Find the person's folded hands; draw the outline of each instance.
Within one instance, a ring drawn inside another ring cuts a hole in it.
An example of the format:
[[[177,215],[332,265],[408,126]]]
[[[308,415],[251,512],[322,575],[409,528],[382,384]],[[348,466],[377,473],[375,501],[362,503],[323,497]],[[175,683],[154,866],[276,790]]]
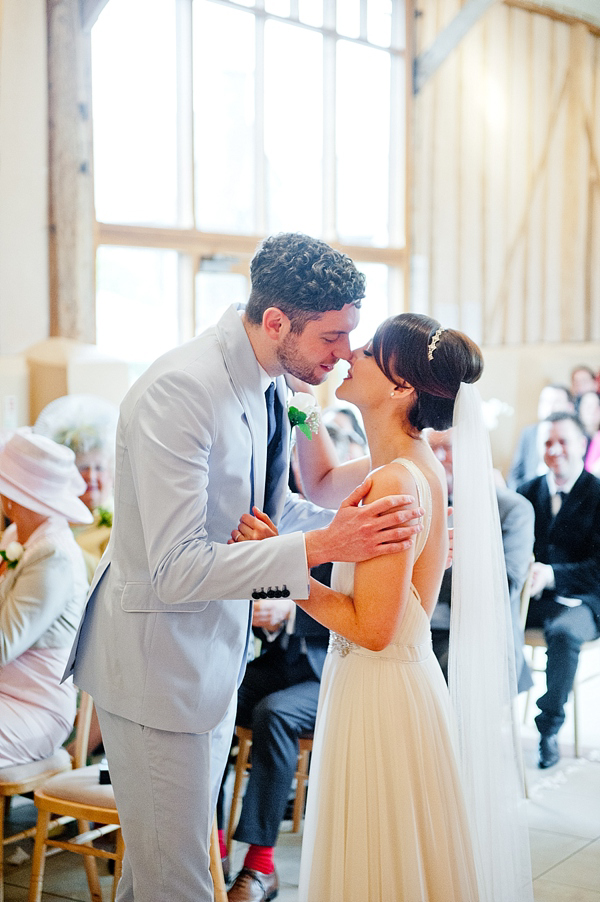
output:
[[[237,529],[232,530],[230,541],[228,539],[228,544],[236,543],[241,541],[254,540],[260,540],[278,535],[278,530],[266,513],[254,506],[252,515],[246,513],[241,516]]]

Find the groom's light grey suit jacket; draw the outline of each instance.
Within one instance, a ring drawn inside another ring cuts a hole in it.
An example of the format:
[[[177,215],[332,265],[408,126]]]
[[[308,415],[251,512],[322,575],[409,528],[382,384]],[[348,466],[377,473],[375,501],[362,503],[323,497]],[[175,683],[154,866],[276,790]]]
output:
[[[136,383],[122,402],[116,445],[115,514],[111,540],[94,577],[80,631],[69,662],[77,685],[91,694],[100,707],[135,722],[170,731],[205,732],[220,722],[244,671],[250,621],[250,599],[254,590],[286,585],[293,599],[308,597],[308,572],[302,531],[327,525],[333,515],[293,496],[287,486],[289,459],[289,421],[284,414],[283,443],[274,498],[281,536],[264,541],[226,544],[242,513],[264,504],[267,417],[258,364],[237,310],[231,306],[218,324],[187,344],[160,357]],[[285,411],[285,384],[280,377],[276,386]]]

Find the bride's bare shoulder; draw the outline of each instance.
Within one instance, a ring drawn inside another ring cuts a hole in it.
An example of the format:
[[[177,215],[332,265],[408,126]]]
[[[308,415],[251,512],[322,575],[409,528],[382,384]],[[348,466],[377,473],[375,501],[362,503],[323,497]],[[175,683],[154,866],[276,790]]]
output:
[[[397,461],[391,462],[371,471],[370,476],[373,484],[365,501],[371,501],[389,494],[410,494],[416,496],[416,484],[415,479],[410,470]]]

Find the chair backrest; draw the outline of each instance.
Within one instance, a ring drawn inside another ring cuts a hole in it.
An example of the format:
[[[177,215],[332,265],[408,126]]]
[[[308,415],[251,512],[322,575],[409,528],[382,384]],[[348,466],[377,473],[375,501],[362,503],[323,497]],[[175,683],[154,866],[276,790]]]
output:
[[[75,749],[73,765],[76,768],[83,767],[87,764],[88,748],[91,719],[93,707],[93,701],[90,695],[84,691],[80,691],[78,707],[75,723]]]
[[[534,556],[532,555],[530,562],[526,579],[521,591],[520,602],[520,624],[522,629],[525,630],[525,628],[531,595],[531,589],[533,574],[533,564],[536,562]]]

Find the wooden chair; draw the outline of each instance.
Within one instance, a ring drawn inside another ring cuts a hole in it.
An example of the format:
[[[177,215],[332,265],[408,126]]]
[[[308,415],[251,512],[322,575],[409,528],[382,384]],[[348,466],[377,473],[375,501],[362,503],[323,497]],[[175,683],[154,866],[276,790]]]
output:
[[[76,728],[76,740],[74,770],[52,777],[34,792],[34,800],[38,813],[28,902],[40,902],[46,857],[56,850],[66,850],[83,855],[88,884],[93,902],[102,902],[102,894],[97,871],[96,858],[110,859],[115,861],[115,868],[111,898],[114,902],[117,884],[121,874],[124,849],[112,786],[99,783],[99,765],[85,766],[93,701],[87,693],[82,692]],[[77,821],[79,834],[68,840],[49,837],[50,817],[52,813],[60,815],[59,823]],[[93,840],[116,830],[117,834],[115,851],[94,847]],[[90,822],[96,824],[95,828],[90,828]]]
[[[72,766],[71,759],[65,749],[59,749],[56,753],[45,759],[36,762],[6,767],[0,770],[0,902],[4,900],[3,881],[3,869],[4,847],[8,845],[35,836],[36,828],[32,827],[6,837],[4,835],[4,819],[7,807],[6,800],[10,801],[11,797],[31,792],[43,784],[51,777],[62,772],[70,771]]]
[[[547,647],[543,629],[538,627],[525,628],[530,597],[530,586],[531,580],[529,576],[526,586],[528,586],[526,595],[522,594],[521,601],[521,623],[524,629],[525,645],[531,649],[530,666],[533,673],[545,673],[545,667],[536,665],[536,655],[538,649],[546,649]],[[578,687],[584,683],[600,675],[600,668],[581,680],[579,676],[582,655],[587,652],[593,650],[600,651],[600,638],[583,643],[581,648],[578,667],[575,676],[572,693],[573,701],[574,751],[576,758],[580,757],[580,749],[579,738],[580,734],[578,692]],[[532,689],[528,689],[524,711],[524,721],[527,717]]]
[[[114,902],[117,885],[121,875],[124,846],[111,784],[99,784],[99,765],[85,767],[93,701],[87,693],[82,693],[78,716],[74,766],[75,770],[47,781],[33,794],[38,813],[38,823],[31,833],[36,835],[29,893],[29,902],[40,902],[46,857],[54,851],[67,850],[83,855],[92,902],[103,902],[95,858],[114,859],[115,867],[111,898]],[[227,902],[227,895],[220,854],[216,819],[212,828],[210,848],[210,869],[215,891],[215,902]],[[66,842],[48,837],[49,828],[55,825],[68,823],[77,820],[80,834]],[[116,830],[118,835],[115,852],[94,847],[91,841]],[[61,814],[59,819],[49,822],[50,812]],[[98,826],[90,830],[90,821]],[[52,851],[46,852],[46,847],[52,847]]]
[[[252,740],[252,730],[236,725],[235,733],[239,741],[239,746],[236,763],[234,785],[227,832],[227,845],[228,853],[231,854],[233,835],[237,822],[241,791],[244,777],[251,766],[250,755]],[[297,768],[295,773],[296,785],[296,792],[294,801],[292,823],[292,832],[298,832],[304,811],[304,804],[308,780],[309,762],[313,744],[313,737],[311,733],[299,738],[299,747]]]
[[[525,798],[529,798],[526,768],[523,755],[523,750],[520,733],[518,725],[519,721],[518,710],[518,695],[513,701],[512,710],[513,730],[516,738],[515,741],[520,754],[520,758],[519,762],[523,780],[523,785]],[[532,554],[529,566],[527,576],[523,585],[520,596],[520,623],[521,627],[524,631],[531,594],[531,589],[533,574],[533,566],[535,559]]]
[[[214,902],[228,902],[226,886],[223,873],[218,836],[217,822],[215,817],[212,828],[210,846],[210,870],[214,886]]]

